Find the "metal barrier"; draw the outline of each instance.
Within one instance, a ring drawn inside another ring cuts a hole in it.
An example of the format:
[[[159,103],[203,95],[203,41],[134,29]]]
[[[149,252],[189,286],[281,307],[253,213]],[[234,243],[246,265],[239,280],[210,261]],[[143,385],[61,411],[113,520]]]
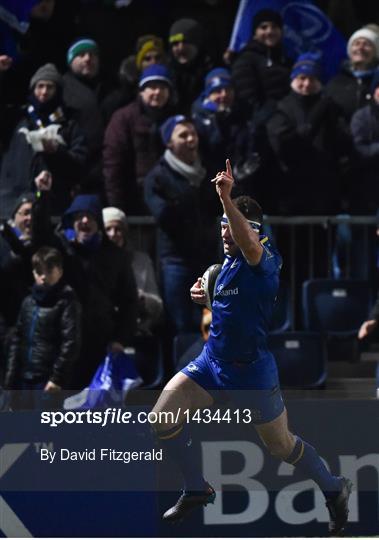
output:
[[[264,216],[264,222],[265,232],[273,239],[284,259],[283,276],[289,284],[291,299],[293,328],[297,328],[299,288],[303,280],[318,277],[333,277],[333,256],[341,229],[350,230],[352,238],[351,242],[342,243],[342,253],[345,263],[343,277],[352,278],[358,277],[362,279],[372,280],[375,287],[376,251],[376,243],[375,227],[377,222],[375,216],[362,216],[339,215],[335,216],[296,216],[292,217],[276,216]],[[154,218],[150,216],[129,216],[128,222],[134,248],[148,251],[155,261],[159,276],[159,263],[156,247],[156,227]],[[359,253],[359,260],[354,254],[355,248]],[[357,265],[361,274],[357,276]]]

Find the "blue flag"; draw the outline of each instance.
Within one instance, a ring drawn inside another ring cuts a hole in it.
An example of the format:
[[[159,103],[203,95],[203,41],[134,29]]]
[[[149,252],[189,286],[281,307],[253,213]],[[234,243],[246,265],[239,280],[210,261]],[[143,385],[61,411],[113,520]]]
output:
[[[239,8],[237,13],[229,46],[232,51],[239,52],[251,38],[252,22],[256,13],[263,9],[270,9],[280,12],[284,22],[284,46],[289,57],[295,60],[299,54],[310,51],[317,53],[321,56],[323,67],[323,78],[327,81],[338,72],[340,64],[346,57],[346,40],[329,19],[311,0],[240,0]]]
[[[38,0],[0,0],[0,54],[6,54],[14,58],[17,57],[17,42],[16,37],[17,33],[21,34],[25,34],[29,26],[29,18],[31,9],[38,3]]]

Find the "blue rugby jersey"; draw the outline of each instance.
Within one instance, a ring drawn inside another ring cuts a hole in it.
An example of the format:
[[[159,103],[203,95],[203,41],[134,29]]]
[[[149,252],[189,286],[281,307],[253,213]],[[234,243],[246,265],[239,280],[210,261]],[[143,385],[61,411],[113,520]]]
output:
[[[268,237],[261,237],[263,251],[261,259],[258,265],[254,266],[248,264],[241,252],[235,257],[226,256],[222,269],[218,277],[212,307],[212,321],[209,338],[206,344],[207,351],[214,359],[226,362],[252,362],[272,356],[267,347],[266,338],[275,300],[279,286],[279,275],[282,264],[281,256],[275,248],[269,244]]]

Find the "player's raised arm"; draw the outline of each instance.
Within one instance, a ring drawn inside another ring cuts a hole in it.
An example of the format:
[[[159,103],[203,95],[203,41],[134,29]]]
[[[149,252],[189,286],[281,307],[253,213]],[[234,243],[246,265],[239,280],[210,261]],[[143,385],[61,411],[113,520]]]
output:
[[[225,217],[230,228],[230,231],[234,241],[242,252],[247,261],[252,265],[257,265],[260,261],[263,252],[263,248],[259,240],[259,234],[252,228],[252,224],[247,220],[237,208],[233,202],[231,197],[231,193],[234,182],[230,160],[226,159],[226,171],[219,172],[211,182],[215,182],[217,192],[223,207]]]

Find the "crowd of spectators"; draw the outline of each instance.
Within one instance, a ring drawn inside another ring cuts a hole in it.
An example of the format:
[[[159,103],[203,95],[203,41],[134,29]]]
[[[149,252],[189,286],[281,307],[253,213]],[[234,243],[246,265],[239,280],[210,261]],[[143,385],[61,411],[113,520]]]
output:
[[[217,222],[221,209],[209,180],[223,167],[226,156],[232,160],[236,180],[235,195],[248,194],[259,200],[267,213],[280,215],[350,213],[374,213],[379,197],[376,169],[379,153],[379,28],[372,24],[353,32],[347,43],[347,58],[338,74],[325,84],[321,57],[307,50],[296,59],[286,57],[283,45],[283,22],[279,13],[265,8],[254,16],[249,44],[225,64],[222,49],[211,55],[206,46],[206,29],[195,18],[183,17],[173,21],[167,35],[143,34],[116,68],[113,85],[104,74],[105,55],[91,33],[74,38],[61,55],[54,51],[15,61],[0,50],[0,216],[3,221],[0,238],[1,330],[2,360],[0,365],[6,387],[22,388],[27,382],[54,392],[62,386],[77,390],[87,385],[108,349],[116,352],[158,336],[165,322],[173,334],[197,330],[201,315],[191,303],[188,290],[205,268],[219,258]],[[146,254],[134,250],[128,238],[128,216],[152,216],[156,219],[158,266]],[[51,347],[44,369],[30,370],[26,364],[37,326],[33,318],[47,298],[51,313],[41,319],[38,339],[52,339],[59,352]],[[59,274],[58,282],[37,282],[36,273],[51,276],[51,264],[45,261],[47,246],[53,250],[53,270]],[[53,354],[66,354],[74,325],[77,337],[70,362],[50,359]],[[57,333],[43,332],[50,318]],[[69,331],[59,321],[73,315]],[[64,362],[65,377],[56,375]],[[58,60],[65,55],[66,68]]]

